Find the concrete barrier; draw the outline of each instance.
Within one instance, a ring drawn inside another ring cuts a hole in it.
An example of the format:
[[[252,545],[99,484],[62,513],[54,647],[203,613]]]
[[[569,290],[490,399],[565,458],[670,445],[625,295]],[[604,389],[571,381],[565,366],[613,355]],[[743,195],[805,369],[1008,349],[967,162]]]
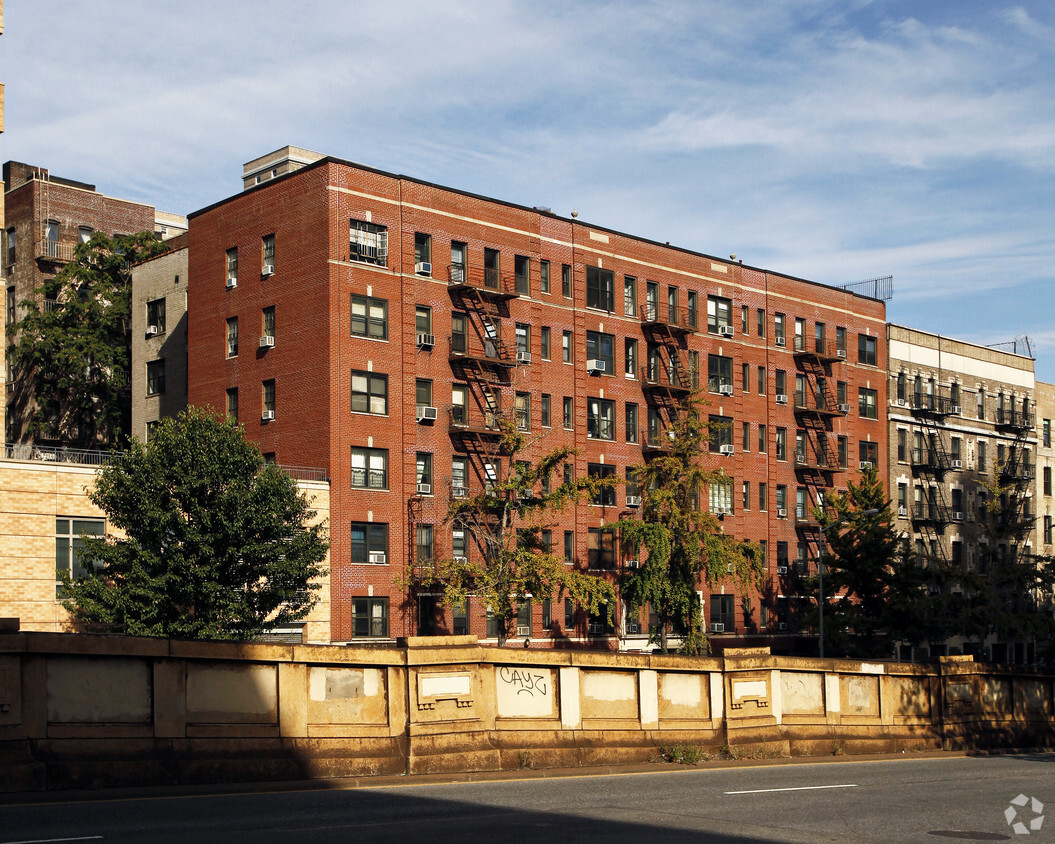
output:
[[[659,747],[679,745],[717,752],[800,756],[909,750],[1052,746],[1055,742],[1052,675],[951,657],[931,665],[776,657],[764,649],[727,650],[721,658],[484,648],[472,637],[413,638],[392,648],[248,644],[22,632],[0,624],[0,790],[13,791],[136,785],[478,771],[635,763],[656,758]]]

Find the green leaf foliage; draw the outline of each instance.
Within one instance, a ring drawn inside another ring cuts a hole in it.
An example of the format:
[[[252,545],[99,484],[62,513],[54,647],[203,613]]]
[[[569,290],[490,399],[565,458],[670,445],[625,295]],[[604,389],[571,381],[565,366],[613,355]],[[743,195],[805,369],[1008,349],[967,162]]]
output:
[[[134,635],[200,639],[249,639],[269,627],[304,618],[315,602],[328,545],[322,525],[307,525],[316,516],[290,476],[274,465],[264,466],[259,450],[245,440],[242,429],[206,410],[190,408],[175,419],[162,420],[146,445],[133,438],[127,451],[102,468],[90,496],[121,535],[85,540],[84,561],[91,574],[80,581],[67,578],[65,606],[77,620],[98,628]]]
[[[636,468],[636,478],[642,492],[642,504],[639,518],[625,518],[618,523],[625,555],[639,559],[639,567],[625,572],[619,585],[631,613],[648,604],[660,623],[651,635],[665,652],[668,648],[668,626],[683,638],[682,651],[693,654],[706,653],[709,647],[702,626],[702,608],[696,591],[703,585],[712,586],[725,579],[736,580],[744,590],[756,587],[765,571],[759,547],[724,534],[720,520],[700,506],[707,501],[709,484],[731,482],[722,469],[704,466],[711,438],[717,433],[701,412],[704,402],[694,393],[670,421],[668,450]]]
[[[611,620],[616,597],[614,586],[602,578],[568,566],[564,559],[543,546],[542,531],[553,522],[553,515],[573,503],[594,496],[615,483],[614,479],[576,478],[565,474],[578,452],[564,446],[545,453],[532,464],[523,459],[530,443],[511,418],[500,421],[502,434],[492,456],[501,455],[501,469],[479,495],[451,502],[446,522],[466,530],[477,550],[466,559],[439,559],[412,566],[404,575],[405,585],[443,588],[445,605],[464,605],[470,596],[475,596],[488,606],[497,623],[499,643],[504,644],[516,622],[518,603],[528,597],[567,596],[593,615],[606,613]]]
[[[131,360],[131,269],[134,264],[168,250],[151,232],[112,236],[96,231],[87,241],[78,245],[72,260],[35,291],[44,300],[29,299],[22,302],[24,317],[7,331],[16,345],[8,350],[17,373],[15,402],[31,414],[30,432],[37,434],[46,432],[75,447],[92,448],[115,443],[130,432],[131,398],[129,375]]]

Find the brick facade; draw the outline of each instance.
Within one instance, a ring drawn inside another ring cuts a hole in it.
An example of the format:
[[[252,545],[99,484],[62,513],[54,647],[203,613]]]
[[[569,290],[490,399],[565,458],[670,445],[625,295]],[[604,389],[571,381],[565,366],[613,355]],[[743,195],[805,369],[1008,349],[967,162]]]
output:
[[[790,562],[802,542],[807,563],[815,558],[816,532],[795,514],[796,489],[823,490],[857,476],[862,443],[872,443],[878,466],[886,464],[885,306],[879,301],[521,207],[327,158],[202,210],[190,217],[188,402],[225,408],[229,390],[237,390],[238,415],[249,436],[283,465],[327,466],[332,483],[331,560],[332,622],[335,641],[353,639],[353,598],[388,598],[389,636],[452,630],[451,612],[423,611],[394,584],[414,549],[415,525],[434,525],[434,554],[451,555],[451,531],[445,524],[454,458],[468,457],[470,493],[485,479],[466,442],[476,440],[450,418],[455,383],[467,385],[467,428],[483,428],[485,383],[493,381],[502,411],[513,411],[517,393],[529,395],[534,454],[565,444],[579,448],[575,472],[585,476],[589,464],[615,465],[618,478],[644,459],[650,406],[659,407],[662,391],[649,384],[649,342],[662,351],[664,373],[673,347],[683,368],[698,356],[699,378],[706,391],[709,355],[731,359],[731,396],[714,385],[708,412],[732,419],[733,455],[712,457],[733,479],[731,512],[722,519],[727,533],[767,544],[768,581],[762,595],[741,595],[732,579],[712,591],[734,596],[735,633],[772,637],[777,648],[789,647],[802,581],[794,570],[778,576],[778,543],[786,543]],[[572,530],[576,563],[586,565],[588,530],[616,520],[626,510],[625,487],[617,488],[615,506],[582,505],[556,517],[551,530],[555,549]],[[385,564],[352,563],[351,524],[388,524]],[[353,487],[351,448],[387,450],[387,478],[382,488]],[[352,372],[388,377],[385,413],[351,411]],[[531,644],[588,638],[581,613],[568,631],[554,601],[551,630],[542,629],[542,596],[534,596]],[[360,260],[349,240],[350,221],[385,228],[389,252],[383,263]],[[352,296],[388,306],[384,338],[356,336],[352,332]],[[587,332],[612,336],[614,372],[587,373]],[[614,401],[613,439],[587,436],[590,399]],[[612,309],[587,304],[587,268],[613,272]],[[437,421],[418,422],[416,380],[430,381]],[[729,304],[729,332],[708,329],[708,296]],[[416,454],[432,455],[431,492],[417,494]],[[429,307],[434,346],[417,343],[416,307]],[[451,330],[453,312],[466,313],[468,355],[461,354]],[[517,323],[529,330],[530,363],[515,364]],[[274,346],[259,347],[263,309],[274,307]],[[860,389],[874,390],[875,419],[859,418]],[[638,406],[637,442],[627,442],[626,405]],[[274,420],[262,420],[265,382],[274,384]],[[513,294],[525,258],[528,286],[517,296],[496,295],[489,282]],[[469,632],[486,635],[482,606],[469,611]],[[274,235],[273,273],[263,274],[264,238]],[[658,319],[648,320],[648,283],[658,284]],[[228,320],[238,319],[238,355],[228,356]],[[624,647],[645,645],[648,636],[627,633],[616,613]],[[237,249],[237,284],[227,283],[227,250]],[[683,331],[691,291],[696,297],[696,329]],[[637,279],[633,310],[623,307],[626,277]],[[429,237],[428,268],[415,250],[415,234]],[[626,341],[637,340],[637,364],[627,373]],[[774,318],[784,314],[786,344],[776,346]],[[667,297],[676,289],[679,325],[671,325]],[[784,372],[786,403],[776,403],[776,372]],[[777,486],[786,487],[785,517],[777,518]],[[563,426],[563,398],[573,402],[572,429]],[[807,454],[796,462],[797,431],[804,432]],[[542,425],[542,396],[550,396],[550,426]],[[859,334],[867,337],[868,362],[858,361]],[[562,295],[562,267],[570,267],[570,297]],[[563,332],[571,332],[570,361],[562,360]],[[796,373],[803,375],[802,405],[796,408]],[[464,244],[464,265],[452,258],[452,244]],[[494,271],[483,267],[487,249],[498,257]],[[783,429],[785,454],[777,460],[777,429]],[[839,437],[845,437],[846,467],[839,466]],[[541,290],[543,263],[548,262],[549,292]],[[768,508],[759,510],[762,483],[768,487]],[[825,432],[828,449],[818,456],[818,432]],[[497,322],[497,338],[487,337],[486,320]],[[541,348],[543,327],[549,328],[549,355]],[[750,483],[749,506],[743,508],[742,483]],[[704,619],[711,623],[711,603],[705,591]],[[760,425],[765,425],[765,453],[759,451]],[[820,347],[814,338],[818,323],[825,327]],[[802,320],[800,348],[796,349],[796,320]],[[487,352],[512,362],[499,367]],[[475,350],[483,363],[467,363]]]

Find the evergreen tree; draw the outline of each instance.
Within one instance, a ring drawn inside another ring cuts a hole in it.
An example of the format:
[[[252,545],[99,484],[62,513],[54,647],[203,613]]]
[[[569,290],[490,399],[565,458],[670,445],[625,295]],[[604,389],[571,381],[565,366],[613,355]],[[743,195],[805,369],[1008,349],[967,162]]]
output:
[[[24,317],[7,330],[15,346],[8,348],[17,374],[15,404],[30,415],[30,432],[36,435],[45,433],[73,447],[92,448],[113,444],[131,431],[131,389],[129,379],[131,363],[131,269],[134,264],[168,250],[151,232],[112,236],[96,231],[87,241],[78,245],[71,260],[35,291],[41,299],[23,300]]]
[[[628,556],[639,559],[639,566],[624,573],[620,587],[629,612],[636,612],[647,605],[658,620],[658,628],[650,633],[665,653],[669,648],[668,626],[683,638],[682,651],[693,654],[706,653],[709,645],[702,627],[702,609],[696,590],[731,577],[745,589],[758,585],[764,572],[764,562],[757,547],[724,534],[719,518],[700,507],[712,484],[732,484],[722,469],[705,468],[703,458],[713,438],[720,434],[700,412],[703,401],[695,394],[689,396],[670,421],[668,449],[636,469],[635,478],[643,494],[639,518],[623,518],[619,524],[623,547]]]
[[[162,420],[145,446],[137,439],[101,469],[89,498],[107,514],[108,524],[121,534],[103,539],[86,538],[82,558],[89,575],[77,581],[64,572],[65,606],[77,621],[102,629],[134,635],[203,639],[249,639],[267,628],[304,618],[315,602],[327,549],[323,525],[307,525],[315,515],[293,480],[275,465],[264,465],[259,449],[245,440],[243,430],[205,410],[191,408],[175,419]]]

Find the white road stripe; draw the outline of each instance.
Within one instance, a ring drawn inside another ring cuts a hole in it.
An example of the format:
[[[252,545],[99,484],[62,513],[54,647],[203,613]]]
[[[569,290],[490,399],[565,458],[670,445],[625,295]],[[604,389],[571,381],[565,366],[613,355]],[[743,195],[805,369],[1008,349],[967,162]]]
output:
[[[749,790],[723,792],[728,795],[761,793],[786,792],[808,790],[836,789],[841,788],[851,788],[858,787],[857,784],[838,784],[834,785],[828,785],[780,788]]]
[[[94,835],[92,836],[69,837],[45,839],[38,839],[0,842],[0,844],[53,844],[56,842],[68,842],[79,841],[100,840],[104,837],[101,835]]]

